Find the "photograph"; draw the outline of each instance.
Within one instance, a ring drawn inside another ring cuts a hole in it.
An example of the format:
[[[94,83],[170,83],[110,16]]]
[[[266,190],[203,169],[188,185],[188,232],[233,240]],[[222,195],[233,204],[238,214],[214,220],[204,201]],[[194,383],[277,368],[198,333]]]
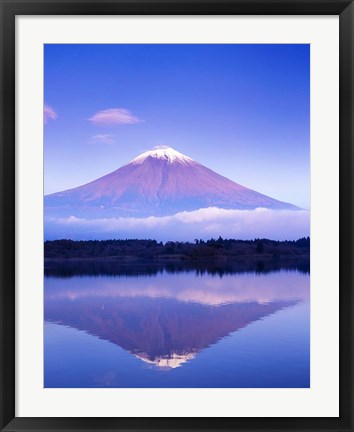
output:
[[[44,318],[44,388],[311,388],[310,359],[310,44],[54,44],[44,45],[44,98],[43,102],[44,156]]]

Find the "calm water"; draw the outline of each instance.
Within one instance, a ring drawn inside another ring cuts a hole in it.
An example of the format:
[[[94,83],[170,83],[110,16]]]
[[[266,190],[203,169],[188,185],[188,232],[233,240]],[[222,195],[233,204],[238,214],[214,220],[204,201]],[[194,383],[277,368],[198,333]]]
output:
[[[120,266],[105,263],[89,264],[91,271],[84,271],[88,264],[74,263],[45,269],[45,387],[310,387],[309,306],[309,273],[305,265],[289,269],[267,270],[262,267],[254,270],[229,267],[196,269],[180,267]]]

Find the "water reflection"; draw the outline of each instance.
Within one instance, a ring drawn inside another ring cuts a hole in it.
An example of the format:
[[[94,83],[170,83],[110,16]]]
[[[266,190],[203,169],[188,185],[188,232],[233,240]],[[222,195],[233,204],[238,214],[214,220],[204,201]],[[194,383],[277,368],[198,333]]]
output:
[[[94,276],[107,275],[120,277],[123,276],[155,276],[164,272],[168,273],[191,272],[200,275],[206,274],[222,276],[227,275],[253,272],[263,274],[279,271],[296,270],[302,273],[309,274],[310,270],[310,262],[308,258],[299,258],[275,259],[271,258],[265,259],[254,259],[241,257],[236,260],[229,261],[225,260],[167,261],[156,262],[139,260],[131,263],[105,259],[103,260],[47,260],[45,263],[45,275],[63,278],[69,278],[75,276],[86,276],[90,275]]]
[[[125,266],[123,270],[118,271],[117,266],[109,267],[115,276],[92,276],[97,269],[101,275],[103,265],[107,271],[107,263],[96,263],[89,277],[74,276],[75,272],[81,274],[87,263],[78,269],[72,264],[66,265],[62,274],[65,278],[53,277],[54,267],[46,270],[45,287],[45,320],[81,330],[119,346],[146,363],[163,370],[172,370],[195,358],[200,351],[213,345],[231,333],[241,329],[276,312],[307,300],[309,296],[309,279],[306,271],[290,270],[267,271],[261,275],[255,271],[243,270],[238,272],[232,271],[232,267],[219,266],[218,272],[208,267],[205,274],[199,269],[184,267],[182,271],[161,266]],[[54,270],[60,273],[58,266]],[[213,277],[212,274],[223,277]]]

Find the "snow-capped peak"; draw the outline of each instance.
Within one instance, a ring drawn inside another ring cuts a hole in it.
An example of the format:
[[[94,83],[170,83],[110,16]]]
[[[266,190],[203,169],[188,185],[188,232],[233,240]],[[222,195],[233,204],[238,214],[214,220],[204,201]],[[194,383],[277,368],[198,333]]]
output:
[[[135,164],[140,164],[144,162],[147,158],[151,157],[165,160],[169,163],[178,163],[187,164],[194,162],[192,158],[182,154],[170,147],[163,147],[161,146],[145,152],[140,155],[131,161],[130,163]]]

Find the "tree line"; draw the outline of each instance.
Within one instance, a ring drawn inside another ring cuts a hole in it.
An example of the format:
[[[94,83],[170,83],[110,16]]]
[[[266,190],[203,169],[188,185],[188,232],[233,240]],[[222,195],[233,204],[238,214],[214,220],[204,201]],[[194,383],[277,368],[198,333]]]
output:
[[[212,238],[208,240],[196,239],[192,242],[167,241],[163,242],[150,239],[124,239],[75,241],[67,239],[48,241],[44,242],[44,255],[46,259],[74,259],[87,258],[136,259],[154,260],[159,259],[194,259],[225,258],[230,259],[245,256],[259,256],[276,258],[285,256],[290,257],[309,256],[310,248],[310,237],[305,237],[292,241],[279,241],[257,238],[253,240],[224,239],[220,236],[217,240]]]

